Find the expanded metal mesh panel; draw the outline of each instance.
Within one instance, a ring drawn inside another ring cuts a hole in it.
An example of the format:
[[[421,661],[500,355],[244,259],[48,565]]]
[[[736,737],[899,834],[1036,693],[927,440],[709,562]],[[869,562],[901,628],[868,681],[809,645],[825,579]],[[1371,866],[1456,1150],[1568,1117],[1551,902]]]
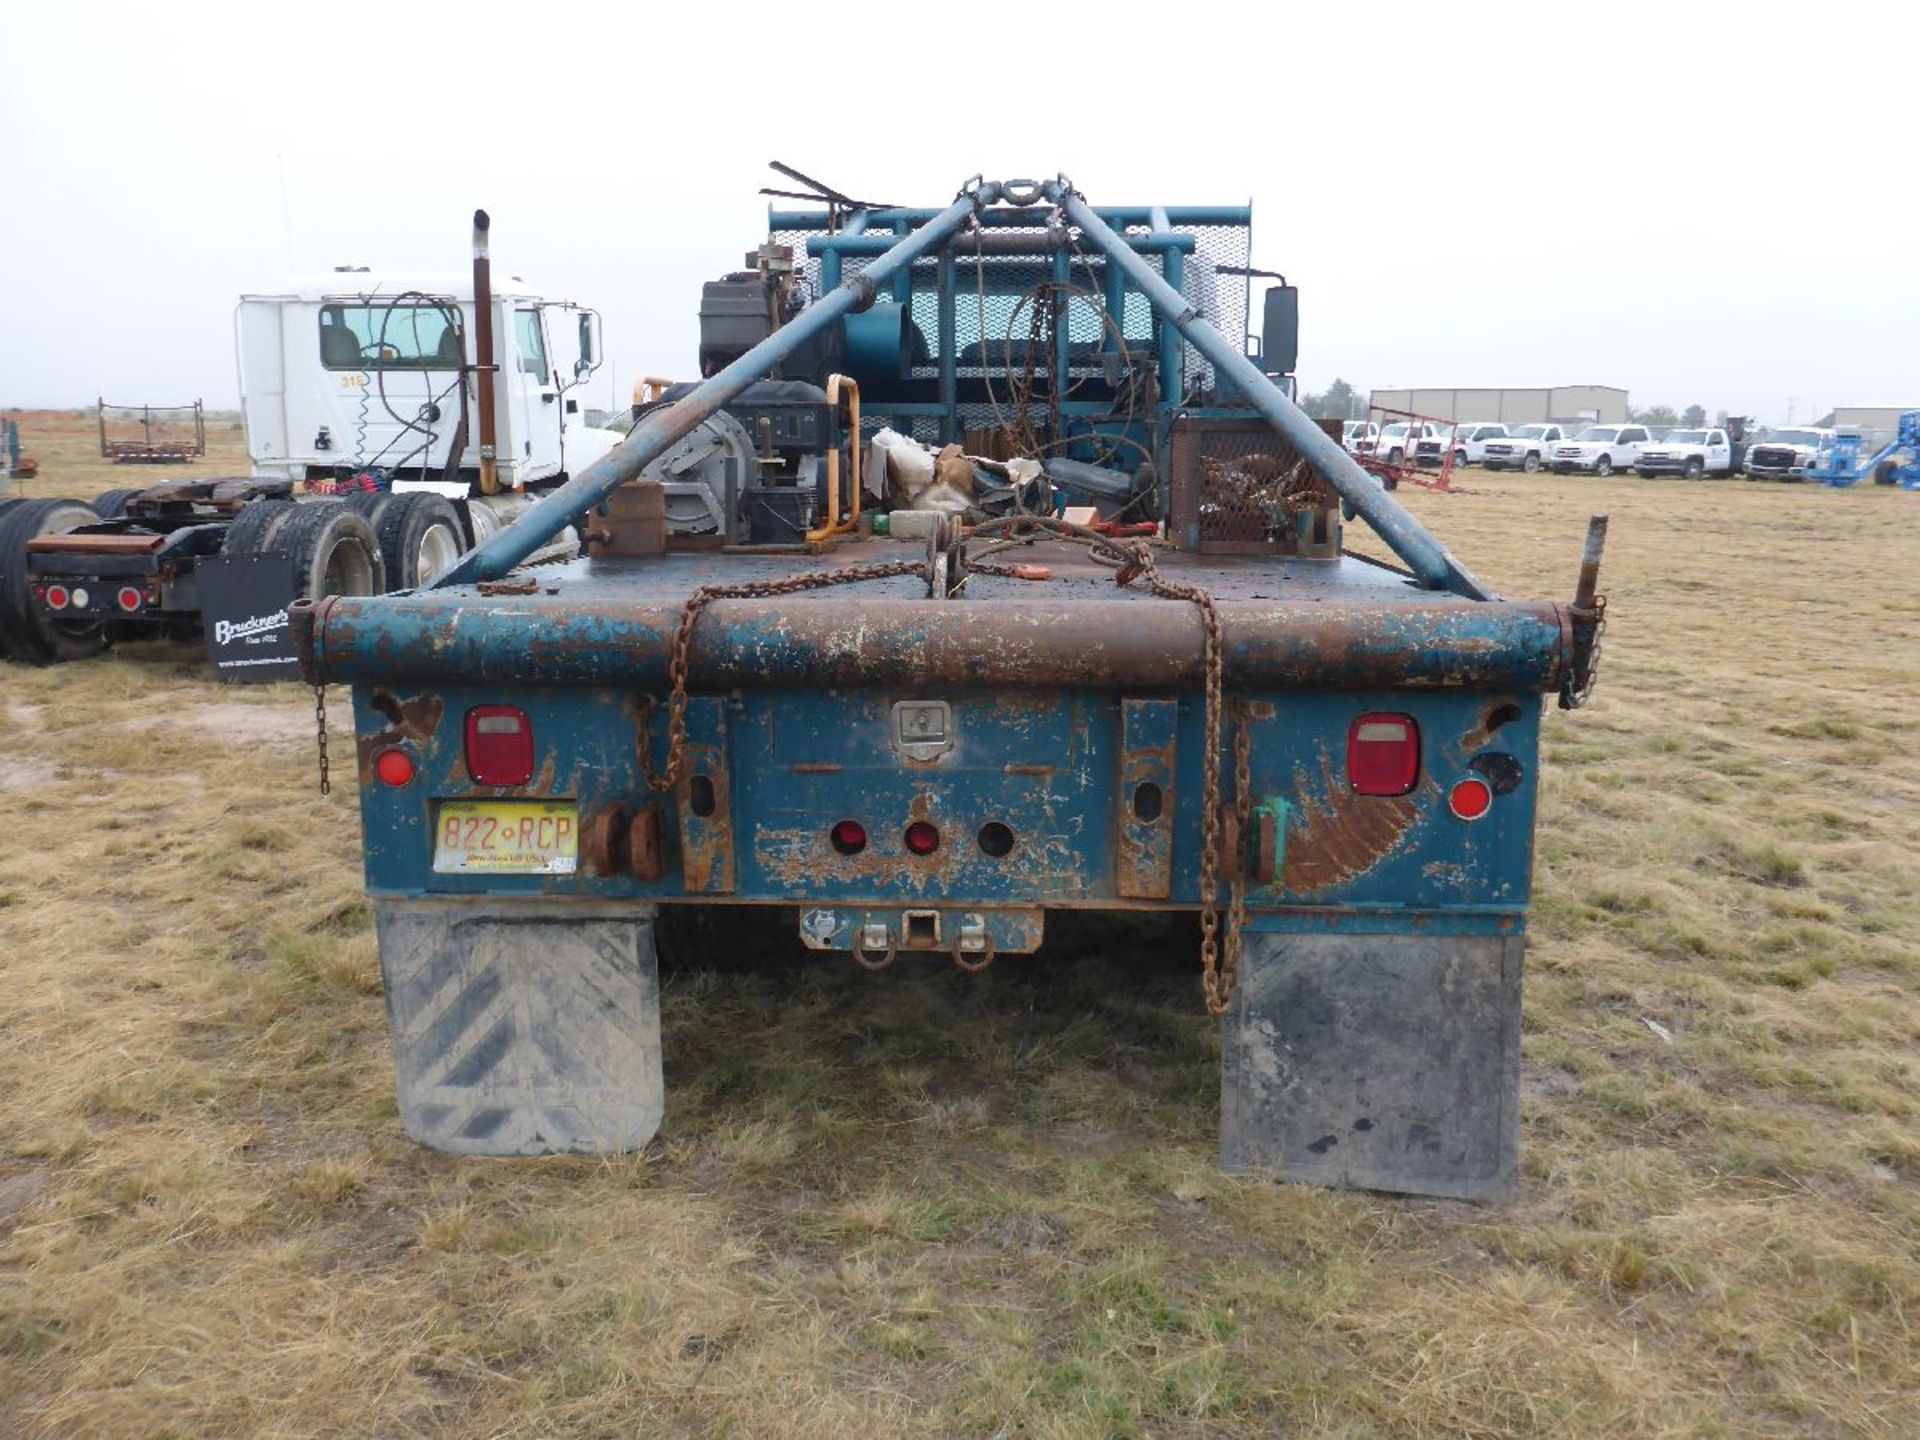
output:
[[[1182,292],[1198,313],[1240,348],[1250,323],[1250,277],[1220,273],[1223,267],[1246,268],[1250,263],[1251,227],[1225,225],[1180,227],[1195,237],[1195,250],[1185,258]],[[1185,348],[1187,381],[1189,385],[1211,385],[1212,368],[1189,343]],[[1149,234],[1146,226],[1130,226],[1128,235]]]
[[[1339,498],[1297,451],[1262,421],[1187,419],[1177,422],[1172,432],[1169,459],[1174,536],[1181,545],[1211,553],[1282,552],[1317,558],[1337,557],[1342,537]]]

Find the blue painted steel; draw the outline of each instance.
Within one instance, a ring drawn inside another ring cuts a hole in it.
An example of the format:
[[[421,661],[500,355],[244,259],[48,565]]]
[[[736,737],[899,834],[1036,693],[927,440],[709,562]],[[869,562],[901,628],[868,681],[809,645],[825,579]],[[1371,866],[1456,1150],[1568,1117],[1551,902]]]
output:
[[[1185,372],[1185,353],[1179,329],[1172,323],[1162,323],[1159,328],[1160,344],[1160,394],[1169,407],[1180,406],[1186,393]],[[1176,294],[1183,294],[1184,276],[1184,257],[1180,251],[1169,251],[1163,257],[1164,277],[1158,277],[1167,289]],[[1181,305],[1191,313],[1191,307],[1183,300]],[[1170,322],[1172,317],[1162,314],[1163,322]],[[1150,275],[1152,271],[1142,263],[1142,269]]]
[[[1920,410],[1901,413],[1894,439],[1872,455],[1863,457],[1864,440],[1856,435],[1837,436],[1821,448],[1807,468],[1807,476],[1831,488],[1849,488],[1870,476],[1877,479],[1881,466],[1891,464],[1890,481],[1909,491],[1920,490]]]
[[[1115,894],[1116,839],[1123,811],[1121,695],[1083,690],[1015,695],[978,690],[947,692],[956,744],[932,761],[907,761],[890,747],[891,705],[910,689],[787,692],[748,689],[724,701],[725,723],[701,729],[709,754],[729,772],[719,823],[731,830],[731,900],[778,903],[1099,908],[1190,906],[1197,902],[1203,719],[1198,695],[1180,698],[1174,740],[1172,898],[1138,902]],[[1238,697],[1250,724],[1253,797],[1285,802],[1289,819],[1280,883],[1248,890],[1249,911],[1272,923],[1456,933],[1520,927],[1528,903],[1540,704],[1524,692],[1356,692],[1264,691]],[[468,779],[461,745],[468,708],[501,699],[499,690],[482,685],[390,690],[376,707],[373,686],[356,688],[356,713],[362,744],[367,886],[379,896],[541,894],[670,899],[685,894],[674,826],[669,825],[664,878],[650,884],[623,876],[471,876],[434,874],[431,863],[437,802],[495,796]],[[651,799],[633,764],[644,712],[627,689],[521,686],[511,696],[532,718],[538,778],[518,795],[576,801],[583,816]],[[1355,797],[1346,786],[1347,729],[1358,714],[1381,710],[1414,715],[1422,731],[1418,788],[1408,797]],[[1489,815],[1473,823],[1453,818],[1444,799],[1454,781],[1477,771],[1506,777]],[[398,744],[415,756],[419,777],[404,789],[379,785],[368,767],[382,744]],[[871,837],[866,854],[840,855],[828,835],[840,819],[858,819]],[[902,836],[914,819],[937,825],[942,844],[930,858],[909,855]],[[1016,843],[999,859],[980,848],[979,830],[991,821],[1008,826]],[[662,725],[650,733],[656,765],[666,762]],[[395,707],[413,718],[408,734],[392,728]]]
[[[1165,224],[1177,227],[1206,226],[1246,227],[1252,224],[1251,206],[1098,206],[1095,211],[1108,225],[1119,227],[1153,225],[1156,214],[1163,216]],[[784,210],[769,208],[768,231],[827,232],[832,224],[826,209]],[[985,227],[1030,227],[1044,223],[1050,205],[1009,207],[983,211],[978,222]],[[911,225],[922,225],[944,213],[938,209],[911,208],[862,212],[868,227],[890,227],[900,219]],[[850,221],[840,233],[853,230]]]
[[[936,261],[937,345],[940,427],[939,438],[942,444],[957,442],[962,438],[957,412],[957,381],[956,286],[955,263],[951,247],[944,247]]]
[[[1084,200],[1060,182],[1050,182],[1049,191],[1089,243],[1125,272],[1130,285],[1144,293],[1156,311],[1188,340],[1369,524],[1426,585],[1479,599],[1491,594],[1426,528],[1353,461],[1340,444],[1323,431],[1211,324],[1200,317],[1176,286],[1172,272],[1165,279],[1142,261]]]
[[[893,242],[892,237],[867,233],[856,236],[843,233],[810,237],[805,244],[809,255],[869,256],[883,254]],[[1197,239],[1190,233],[1168,232],[1124,237],[1130,248],[1142,254],[1193,253],[1197,247]],[[1034,236],[1030,253],[1039,254],[1058,248],[1041,236]],[[989,256],[1010,253],[1022,253],[995,248],[988,251]]]
[[[979,205],[992,205],[999,188],[990,184],[939,212],[870,263],[855,282],[837,286],[768,338],[699,386],[679,403],[651,411],[619,446],[554,492],[545,495],[511,525],[469,552],[433,583],[434,587],[500,577],[548,542],[576,518],[591,510],[734,396],[769,373],[793,351],[873,299],[873,288],[889,282],[896,273],[909,273],[914,260],[933,253],[962,228]]]

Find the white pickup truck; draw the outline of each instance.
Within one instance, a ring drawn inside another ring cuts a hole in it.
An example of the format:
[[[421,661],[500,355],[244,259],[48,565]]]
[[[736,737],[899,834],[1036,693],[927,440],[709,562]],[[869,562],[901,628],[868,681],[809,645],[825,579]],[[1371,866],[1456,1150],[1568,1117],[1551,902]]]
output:
[[[1744,469],[1749,479],[1804,480],[1808,467],[1820,449],[1836,438],[1834,430],[1815,428],[1781,428],[1767,431],[1763,438],[1750,445],[1745,456]]]
[[[1487,470],[1519,469],[1527,473],[1535,473],[1541,468],[1556,447],[1567,439],[1566,431],[1558,424],[1545,423],[1521,425],[1509,428],[1505,438],[1486,442],[1480,462]]]
[[[1679,428],[1642,448],[1633,468],[1640,476],[1650,478],[1657,475],[1677,474],[1696,481],[1706,475],[1731,476],[1737,469],[1736,449],[1726,428]]]
[[[1590,425],[1579,432],[1572,441],[1554,447],[1549,462],[1551,469],[1560,474],[1581,471],[1604,477],[1619,469],[1629,469],[1637,464],[1640,452],[1650,441],[1649,431],[1642,425]]]
[[[1416,447],[1421,441],[1443,437],[1448,427],[1414,422],[1395,421],[1382,428],[1370,451],[1361,450],[1396,466],[1410,460]]]
[[[1509,433],[1505,424],[1490,422],[1463,422],[1453,427],[1450,433],[1444,431],[1432,438],[1422,440],[1415,446],[1416,465],[1435,467],[1440,466],[1447,450],[1451,447],[1454,467],[1484,463],[1488,442],[1507,438]]]
[[[1379,433],[1379,427],[1371,421],[1345,421],[1342,428],[1342,444],[1352,454],[1371,454]]]

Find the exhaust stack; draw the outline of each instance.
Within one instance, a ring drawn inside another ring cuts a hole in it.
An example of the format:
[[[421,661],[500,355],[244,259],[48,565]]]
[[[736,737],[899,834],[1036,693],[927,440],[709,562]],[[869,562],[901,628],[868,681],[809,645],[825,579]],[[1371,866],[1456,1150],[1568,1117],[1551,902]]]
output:
[[[495,357],[488,235],[490,220],[486,210],[475,210],[473,235],[473,285],[475,316],[475,343],[474,370],[477,380],[477,406],[479,413],[480,466],[480,487],[483,495],[497,494],[495,380],[497,366]]]

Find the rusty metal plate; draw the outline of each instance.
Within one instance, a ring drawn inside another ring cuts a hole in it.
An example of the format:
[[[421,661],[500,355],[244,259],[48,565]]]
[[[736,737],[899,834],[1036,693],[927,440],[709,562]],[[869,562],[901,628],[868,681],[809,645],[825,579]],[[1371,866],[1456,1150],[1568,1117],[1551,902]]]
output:
[[[676,795],[684,887],[688,894],[725,894],[735,889],[733,829],[726,700],[715,697],[691,697],[687,707],[688,740]]]
[[[1172,878],[1175,756],[1179,703],[1173,699],[1123,699],[1121,715],[1122,732],[1116,798],[1119,809],[1115,867],[1115,892],[1124,898],[1165,899],[1171,894]]]
[[[168,536],[118,533],[60,533],[29,538],[26,547],[27,553],[145,554],[157,552],[167,544]]]

